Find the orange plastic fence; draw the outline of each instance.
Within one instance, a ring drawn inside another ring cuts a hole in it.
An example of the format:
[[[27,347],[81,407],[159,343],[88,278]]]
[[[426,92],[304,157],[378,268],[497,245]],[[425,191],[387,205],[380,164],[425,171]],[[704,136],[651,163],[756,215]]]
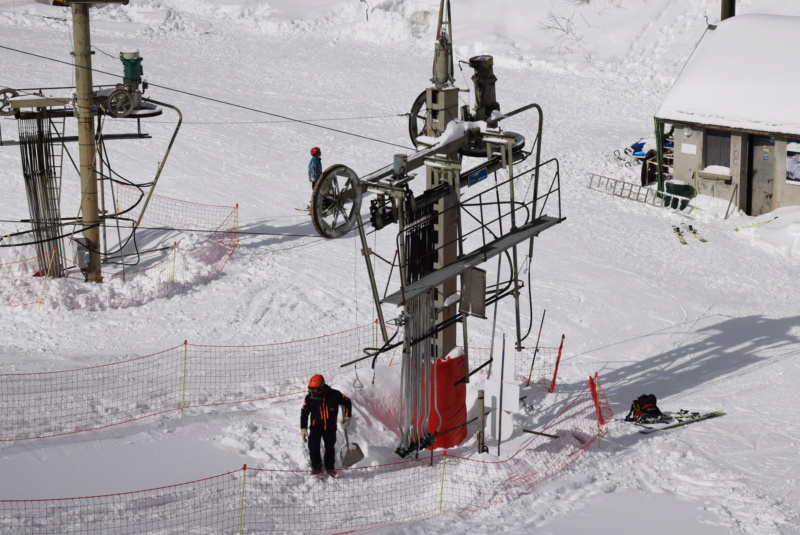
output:
[[[595,404],[588,386],[544,429],[558,439],[535,436],[509,458],[495,463],[437,453],[430,458],[339,471],[340,478],[321,481],[307,471],[281,471],[246,468],[183,484],[122,494],[50,500],[0,500],[0,532],[36,534],[75,533],[85,534],[134,533],[298,533],[317,535],[353,532],[431,518],[443,513],[467,513],[507,501],[527,492],[573,463],[594,443],[598,436]],[[611,414],[605,394],[598,388],[598,398],[605,414]]]
[[[309,373],[322,373],[331,383],[348,370],[339,366],[361,356],[364,347],[374,346],[375,328],[370,324],[335,334],[297,341],[254,346],[216,346],[184,344],[150,355],[111,364],[71,370],[38,373],[0,374],[0,442],[49,437],[102,428],[187,408],[247,402],[304,392]],[[555,348],[540,348],[536,363],[535,376],[548,383],[559,351]],[[517,359],[520,375],[527,375],[529,363]],[[489,351],[475,348],[469,351],[478,358]],[[397,353],[386,357],[396,359]]]
[[[181,245],[176,244],[157,261],[135,268],[113,271],[103,271],[103,284],[85,284],[80,268],[67,258],[60,258],[68,276],[48,280],[45,294],[45,277],[34,277],[39,265],[39,257],[8,264],[0,264],[0,305],[13,306],[40,303],[52,308],[98,310],[139,305],[167,295],[182,285],[195,285],[207,282],[223,269],[238,246],[238,207],[205,205],[153,195],[141,223],[140,228],[159,229],[175,229],[200,233],[188,236]],[[136,204],[140,194],[138,189],[124,186],[119,186],[117,203],[121,210],[132,208],[125,216],[135,220],[139,217],[143,203]],[[128,255],[129,260],[137,257]]]
[[[9,263],[0,264],[0,306],[15,306],[41,304],[45,282],[45,277],[35,276],[40,264],[40,257],[31,258]]]

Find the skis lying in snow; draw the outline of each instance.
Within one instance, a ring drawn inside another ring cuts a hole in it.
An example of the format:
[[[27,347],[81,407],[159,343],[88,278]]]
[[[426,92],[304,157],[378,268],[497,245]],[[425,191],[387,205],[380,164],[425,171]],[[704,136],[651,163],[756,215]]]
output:
[[[295,208],[296,210],[307,213],[310,213],[310,208],[306,207],[307,208]]]
[[[692,225],[687,225],[689,224],[682,223],[682,226],[692,235],[699,240],[699,241],[704,243],[708,241],[708,240],[699,235],[697,231]]]
[[[724,415],[724,411],[723,410],[716,411],[696,416],[690,415],[686,417],[679,415],[676,417],[680,420],[676,423],[663,426],[640,430],[640,433],[648,434],[654,432],[673,428],[694,423],[700,421]]]
[[[687,243],[684,237],[683,233],[678,226],[673,226],[673,230],[675,234],[678,239],[682,244],[687,245]]]

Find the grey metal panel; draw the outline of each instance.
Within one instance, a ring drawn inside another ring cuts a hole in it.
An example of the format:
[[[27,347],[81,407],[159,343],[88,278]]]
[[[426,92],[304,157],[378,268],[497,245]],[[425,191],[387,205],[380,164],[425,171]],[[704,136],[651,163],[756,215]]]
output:
[[[486,244],[485,248],[478,249],[459,258],[454,262],[406,286],[405,291],[405,299],[407,300],[438,286],[491,258],[516,245],[561,222],[562,219],[546,215],[509,232],[501,238]],[[386,297],[382,302],[399,305],[404,302],[402,290]]]

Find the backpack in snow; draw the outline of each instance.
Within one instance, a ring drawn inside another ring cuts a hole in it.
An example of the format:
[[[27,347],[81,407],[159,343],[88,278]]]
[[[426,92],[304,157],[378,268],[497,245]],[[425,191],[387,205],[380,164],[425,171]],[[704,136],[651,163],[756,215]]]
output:
[[[639,423],[655,423],[663,419],[663,415],[656,405],[656,396],[652,394],[640,395],[636,400],[632,401],[630,411],[624,420]]]

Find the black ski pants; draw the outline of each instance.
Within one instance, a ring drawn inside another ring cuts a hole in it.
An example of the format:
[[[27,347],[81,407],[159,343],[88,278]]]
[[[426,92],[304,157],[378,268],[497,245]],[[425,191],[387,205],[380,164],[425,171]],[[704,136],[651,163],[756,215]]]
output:
[[[308,444],[312,470],[323,470],[323,459],[320,448],[321,442],[324,444],[324,470],[334,470],[335,458],[336,429],[328,430],[319,430],[311,428],[309,432]]]

